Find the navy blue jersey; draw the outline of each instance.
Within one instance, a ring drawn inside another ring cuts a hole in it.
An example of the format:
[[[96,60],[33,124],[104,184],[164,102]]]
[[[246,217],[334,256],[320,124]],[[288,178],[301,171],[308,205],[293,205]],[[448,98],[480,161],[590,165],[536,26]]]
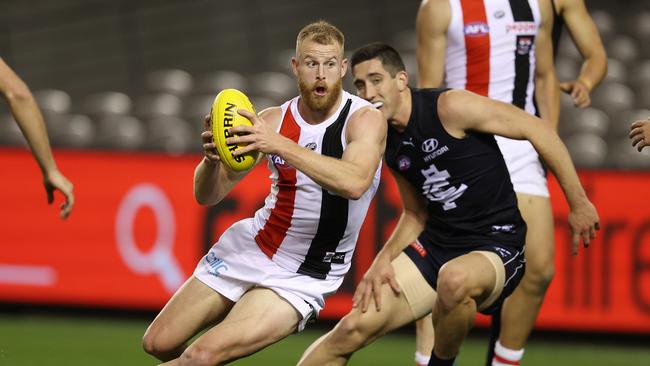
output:
[[[388,166],[406,179],[427,203],[428,218],[424,230],[419,237],[419,241],[446,247],[466,247],[470,249],[481,245],[498,243],[512,247],[522,247],[527,227],[518,210],[516,196],[511,183],[506,165],[493,135],[469,132],[465,138],[459,139],[448,134],[442,125],[437,112],[438,97],[446,89],[412,89],[412,112],[405,130],[402,134],[392,128],[388,129],[385,159]]]

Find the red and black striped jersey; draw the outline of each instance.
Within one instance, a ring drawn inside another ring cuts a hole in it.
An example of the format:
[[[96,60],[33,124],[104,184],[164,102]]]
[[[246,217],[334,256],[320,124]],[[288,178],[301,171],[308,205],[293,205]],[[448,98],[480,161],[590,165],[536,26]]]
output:
[[[272,187],[263,207],[256,212],[253,225],[256,232],[255,240],[262,251],[277,264],[289,270],[318,278],[343,276],[348,271],[361,226],[379,183],[381,165],[376,171],[370,187],[359,200],[350,200],[329,192],[300,171],[285,162],[279,155],[268,155],[268,166],[271,171]],[[316,125],[307,124],[299,114],[297,107],[299,96],[281,105],[282,117],[279,133],[295,142],[320,154],[340,159],[347,145],[345,130],[351,115],[362,107],[371,106],[367,101],[343,91],[339,109],[328,120]]]
[[[515,105],[534,115],[536,111],[534,104],[535,38],[541,23],[541,15],[537,0],[450,0],[451,18],[447,34],[447,42],[445,66],[447,87],[465,89],[490,98]]]

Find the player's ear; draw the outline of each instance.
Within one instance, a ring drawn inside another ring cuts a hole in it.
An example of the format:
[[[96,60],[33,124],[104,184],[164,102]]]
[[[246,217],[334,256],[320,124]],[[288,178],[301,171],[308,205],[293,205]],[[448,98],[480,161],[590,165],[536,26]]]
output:
[[[398,90],[402,91],[408,87],[408,73],[405,71],[399,71],[396,75]]]
[[[291,61],[292,70],[295,76],[298,76],[297,68],[298,66],[298,62],[296,58],[297,57],[293,57],[292,56]]]
[[[341,63],[342,70],[341,71],[341,77],[344,77],[346,74],[348,68],[349,62],[347,58],[343,58],[342,62]]]

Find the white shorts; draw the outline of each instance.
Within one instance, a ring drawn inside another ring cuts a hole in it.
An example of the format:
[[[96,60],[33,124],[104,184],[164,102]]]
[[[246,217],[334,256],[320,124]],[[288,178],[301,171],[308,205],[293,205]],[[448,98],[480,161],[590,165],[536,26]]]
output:
[[[245,219],[234,224],[224,232],[218,241],[199,262],[194,272],[194,276],[202,282],[232,301],[236,302],[249,290],[255,287],[261,287],[270,289],[291,304],[302,317],[298,325],[298,331],[303,330],[307,322],[313,318],[317,317],[324,304],[325,298],[335,292],[343,282],[343,277],[332,279],[321,280],[287,270],[279,266],[265,255],[259,248],[254,240],[254,235],[252,225],[252,219]]]
[[[526,140],[515,140],[506,138],[499,136],[495,136],[497,142],[506,163],[515,192],[545,197],[549,197],[549,192],[547,186],[546,174],[539,159],[539,156],[531,143]]]

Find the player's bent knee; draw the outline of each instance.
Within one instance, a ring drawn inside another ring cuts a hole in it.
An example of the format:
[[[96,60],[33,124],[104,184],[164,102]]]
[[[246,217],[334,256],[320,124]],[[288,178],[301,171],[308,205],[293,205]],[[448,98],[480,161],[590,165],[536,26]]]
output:
[[[158,332],[152,331],[150,327],[145,333],[142,339],[142,346],[145,352],[160,359],[160,356],[169,352],[176,348],[171,342],[165,342],[164,338]]]
[[[330,340],[333,347],[340,350],[341,353],[345,353],[354,351],[360,348],[380,330],[380,324],[372,324],[371,319],[358,311],[355,311],[342,318],[339,324],[335,329]]]
[[[553,261],[543,264],[537,264],[531,265],[527,263],[526,270],[522,281],[527,288],[531,291],[542,294],[545,293],[551,282],[554,276],[555,272]]]
[[[458,266],[451,264],[442,267],[439,273],[437,285],[438,291],[438,297],[444,308],[451,308],[461,303],[469,295],[469,289],[467,284],[468,276],[466,270]]]

